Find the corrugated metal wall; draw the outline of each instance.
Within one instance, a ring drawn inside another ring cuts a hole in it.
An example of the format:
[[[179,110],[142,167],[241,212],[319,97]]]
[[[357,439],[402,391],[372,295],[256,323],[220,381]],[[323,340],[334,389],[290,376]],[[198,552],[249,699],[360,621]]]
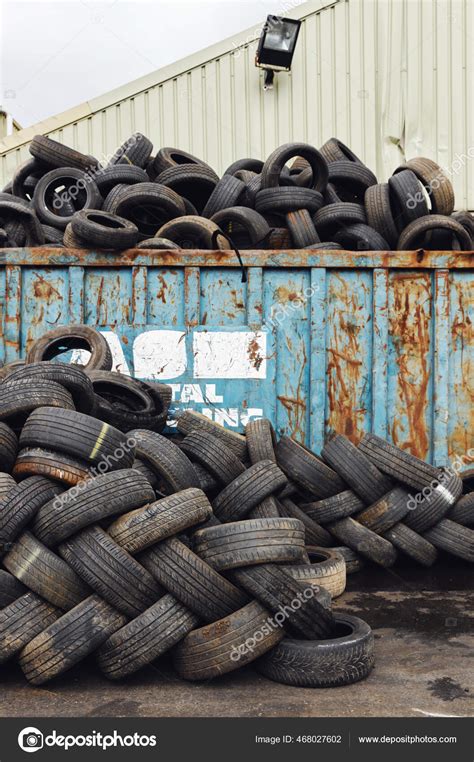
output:
[[[450,173],[456,189],[457,208],[474,208],[474,112],[470,90],[474,77],[474,4],[469,0],[337,0],[331,3],[314,0],[286,14],[304,18],[291,73],[278,75],[274,91],[262,92],[262,75],[254,67],[255,42],[244,32],[206,56],[205,50],[173,67],[140,80],[131,96],[129,86],[39,125],[39,130],[98,157],[106,157],[135,129],[149,135],[156,146],[172,145],[194,152],[222,171],[233,159],[244,156],[265,157],[276,145],[293,140],[303,140],[318,145],[334,134],[346,141],[384,180],[404,156],[426,155],[438,160]],[[35,131],[28,130],[21,136],[0,142],[2,183],[9,179],[16,165],[28,156],[27,142]]]
[[[178,252],[139,254],[92,252],[81,258],[71,250],[0,250],[0,362],[17,360],[43,332],[68,323],[88,323],[103,331],[111,345],[116,369],[143,378],[169,382],[173,385],[175,407],[191,407],[228,426],[241,429],[250,418],[268,416],[280,434],[287,433],[319,450],[328,431],[339,431],[357,442],[363,432],[370,430],[435,463],[444,464],[458,455],[468,462],[474,451],[474,342],[474,284],[473,257],[468,254],[403,253],[394,255],[339,252],[241,252],[248,267],[248,282],[243,284],[234,253]]]

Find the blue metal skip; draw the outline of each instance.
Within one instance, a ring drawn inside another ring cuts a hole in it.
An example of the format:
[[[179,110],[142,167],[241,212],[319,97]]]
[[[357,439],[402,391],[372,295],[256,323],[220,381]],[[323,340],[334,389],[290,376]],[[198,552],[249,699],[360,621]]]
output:
[[[47,330],[66,323],[88,323],[105,332],[113,350],[116,369],[139,377],[172,383],[175,408],[192,407],[229,426],[241,429],[251,417],[269,416],[279,433],[289,433],[318,452],[328,431],[336,430],[357,441],[364,431],[372,431],[439,465],[474,452],[474,253],[433,252],[348,252],[270,251],[242,252],[249,279],[244,284],[233,252],[175,251],[127,251],[119,254],[40,248],[0,250],[0,360],[7,363],[22,357],[31,342]]]

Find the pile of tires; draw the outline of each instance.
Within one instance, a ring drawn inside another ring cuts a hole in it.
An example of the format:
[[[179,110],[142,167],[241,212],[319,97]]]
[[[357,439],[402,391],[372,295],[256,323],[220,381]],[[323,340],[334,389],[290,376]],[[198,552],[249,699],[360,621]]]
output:
[[[113,250],[139,249],[226,249],[233,246],[243,249],[292,249],[376,251],[425,249],[434,250],[473,250],[474,218],[468,211],[454,212],[454,190],[442,168],[429,158],[416,157],[397,167],[387,182],[379,183],[373,172],[344,144],[332,137],[319,150],[306,143],[289,143],[276,148],[265,161],[251,158],[237,160],[220,177],[206,162],[182,150],[167,147],[154,151],[151,141],[140,133],[133,133],[103,167],[98,160],[39,134],[30,143],[31,158],[22,164],[0,194],[0,247],[40,246]]]
[[[162,435],[171,396],[169,386],[135,381],[112,372],[110,353],[102,336],[86,326],[73,326],[48,333],[32,345],[25,362],[3,367],[0,388],[0,662],[17,659],[27,679],[37,686],[57,677],[94,652],[101,672],[112,680],[127,678],[169,651],[178,675],[187,680],[208,680],[252,663],[264,676],[295,686],[332,687],[366,678],[374,664],[374,637],[367,623],[331,603],[345,591],[346,576],[368,563],[388,567],[404,555],[431,566],[440,550],[470,562],[474,560],[474,492],[455,473],[431,466],[373,435],[366,435],[357,447],[341,435],[330,437],[319,457],[289,437],[277,438],[268,419],[248,422],[243,436],[189,409],[176,418],[177,434]],[[88,348],[90,358],[82,366],[54,361],[61,353]]]

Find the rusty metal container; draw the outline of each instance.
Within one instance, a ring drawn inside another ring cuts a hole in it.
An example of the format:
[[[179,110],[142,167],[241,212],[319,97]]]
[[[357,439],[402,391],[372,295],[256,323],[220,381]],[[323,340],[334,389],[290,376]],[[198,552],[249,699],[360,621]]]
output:
[[[251,417],[269,416],[279,433],[287,432],[318,451],[327,432],[336,429],[356,441],[369,430],[434,463],[443,465],[457,456],[465,459],[474,442],[474,254],[449,252],[335,252],[291,250],[242,252],[249,279],[244,284],[234,252],[132,250],[121,254],[38,248],[0,250],[0,360],[7,363],[22,357],[31,341],[48,329],[63,324],[83,322],[100,328],[111,344],[116,369],[146,379],[158,379],[172,384],[175,408],[191,407],[239,431]]]

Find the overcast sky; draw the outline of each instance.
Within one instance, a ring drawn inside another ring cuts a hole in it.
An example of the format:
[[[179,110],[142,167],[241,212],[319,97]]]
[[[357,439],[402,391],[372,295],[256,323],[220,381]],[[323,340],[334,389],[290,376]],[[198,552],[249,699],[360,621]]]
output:
[[[22,126],[26,127],[164,66],[247,28],[260,25],[270,12],[284,15],[285,9],[298,6],[304,0],[107,0],[100,2],[88,0],[0,0],[1,18],[1,104]]]

